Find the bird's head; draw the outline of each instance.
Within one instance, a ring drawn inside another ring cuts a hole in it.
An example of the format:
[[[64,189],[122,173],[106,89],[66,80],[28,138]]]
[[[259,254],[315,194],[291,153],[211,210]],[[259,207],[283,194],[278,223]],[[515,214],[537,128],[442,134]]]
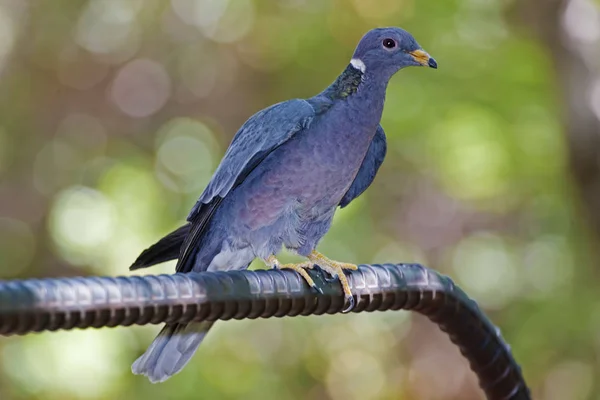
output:
[[[380,28],[371,30],[364,35],[357,46],[351,61],[352,65],[364,73],[369,73],[382,74],[388,78],[402,68],[410,66],[427,66],[433,68],[437,68],[437,63],[428,53],[424,51],[411,34],[402,29],[394,27]]]

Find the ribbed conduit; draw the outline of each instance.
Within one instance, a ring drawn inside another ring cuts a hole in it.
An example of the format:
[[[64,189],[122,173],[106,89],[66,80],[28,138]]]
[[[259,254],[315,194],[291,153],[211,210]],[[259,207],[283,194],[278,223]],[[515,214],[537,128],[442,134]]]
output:
[[[79,328],[93,328],[207,320],[281,317],[285,316],[333,314],[343,310],[343,297],[340,285],[328,283],[324,274],[318,270],[309,272],[323,293],[319,294],[307,286],[297,273],[287,270],[259,270],[251,271],[211,272],[153,276],[64,278],[0,281],[0,335],[21,335],[32,332]],[[353,312],[399,310],[412,310],[425,315],[441,328],[469,361],[472,370],[478,375],[480,385],[490,400],[523,400],[532,398],[519,368],[499,331],[468,296],[447,277],[418,264],[361,265],[358,270],[346,273],[357,302]]]

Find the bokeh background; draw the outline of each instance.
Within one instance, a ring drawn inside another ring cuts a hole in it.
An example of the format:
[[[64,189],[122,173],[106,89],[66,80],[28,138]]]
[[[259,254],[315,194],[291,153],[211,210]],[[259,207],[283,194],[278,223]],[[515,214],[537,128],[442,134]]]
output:
[[[600,2],[593,0],[278,0],[0,0],[0,279],[86,275],[129,275],[128,266],[142,250],[181,223],[212,174],[236,130],[253,113],[273,103],[295,97],[310,97],[325,88],[345,67],[359,38],[372,27],[394,25],[408,29],[439,62],[439,70],[413,68],[402,71],[390,82],[382,124],[388,134],[388,157],[370,190],[339,214],[319,249],[332,258],[356,262],[420,262],[449,275],[481,304],[511,345],[537,400],[600,399],[600,47]],[[152,326],[39,334],[16,338],[0,338],[0,400],[57,399],[482,399],[475,377],[448,338],[426,319],[406,312],[219,322],[185,370],[160,386],[130,374],[130,364],[143,352],[160,327]],[[172,272],[172,261],[148,272]]]

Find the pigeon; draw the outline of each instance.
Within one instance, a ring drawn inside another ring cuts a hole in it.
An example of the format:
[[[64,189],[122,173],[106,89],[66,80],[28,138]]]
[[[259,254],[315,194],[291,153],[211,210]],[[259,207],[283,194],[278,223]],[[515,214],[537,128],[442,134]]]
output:
[[[423,66],[437,68],[437,62],[421,47],[410,33],[398,27],[374,28],[362,37],[345,69],[325,90],[311,98],[283,101],[259,111],[248,119],[236,133],[211,179],[187,217],[187,223],[166,236],[140,254],[130,269],[143,268],[177,258],[177,273],[212,271],[243,270],[257,257],[270,268],[291,269],[300,274],[309,285],[316,289],[316,285],[306,270],[317,266],[339,280],[345,296],[346,312],[350,311],[355,303],[343,270],[356,270],[358,265],[332,260],[317,251],[317,245],[330,228],[336,210],[347,206],[370,186],[385,157],[387,148],[385,132],[380,125],[388,82],[397,71],[408,66]],[[192,357],[214,322],[167,323],[146,351],[132,365],[132,373],[146,376],[153,383],[164,381],[182,370]],[[284,248],[304,258],[300,263],[281,264],[276,255]]]

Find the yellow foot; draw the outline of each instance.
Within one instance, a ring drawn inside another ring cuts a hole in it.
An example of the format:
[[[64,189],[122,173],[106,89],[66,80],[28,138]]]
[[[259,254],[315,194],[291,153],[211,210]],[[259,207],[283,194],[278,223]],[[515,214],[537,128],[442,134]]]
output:
[[[314,266],[311,262],[305,262],[294,264],[293,263],[287,264],[281,264],[273,254],[266,259],[263,261],[270,267],[276,269],[291,269],[299,273],[310,286],[317,291],[322,294],[322,290],[316,286],[313,280],[305,270]]]
[[[308,258],[312,264],[318,265],[322,269],[329,273],[333,277],[337,276],[340,281],[345,296],[345,300],[348,302],[348,306],[341,312],[346,313],[350,311],[354,308],[355,304],[347,279],[343,271],[345,269],[354,270],[358,269],[357,265],[353,264],[339,262],[331,260],[315,250],[308,256]]]

